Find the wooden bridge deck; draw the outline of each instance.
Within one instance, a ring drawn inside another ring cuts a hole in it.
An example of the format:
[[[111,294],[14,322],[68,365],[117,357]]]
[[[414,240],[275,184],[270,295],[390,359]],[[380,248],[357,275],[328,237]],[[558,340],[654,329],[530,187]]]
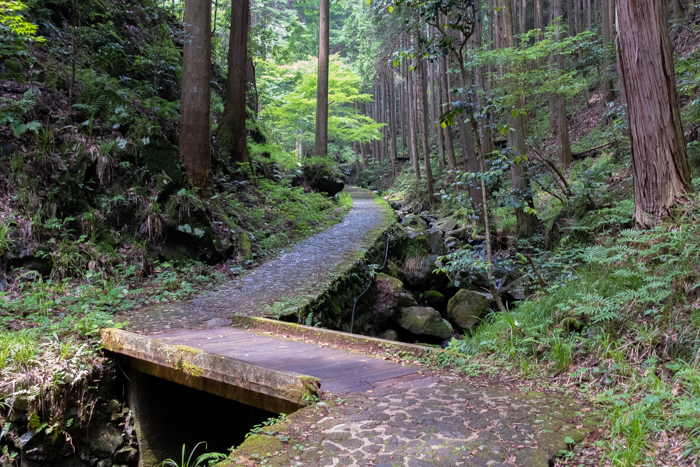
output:
[[[356,353],[303,342],[288,340],[232,328],[215,328],[215,329],[191,331],[180,331],[157,336],[158,339],[173,345],[181,345],[263,366],[277,370],[298,373],[319,378],[322,390],[337,394],[358,393],[422,377],[419,367],[404,365]]]

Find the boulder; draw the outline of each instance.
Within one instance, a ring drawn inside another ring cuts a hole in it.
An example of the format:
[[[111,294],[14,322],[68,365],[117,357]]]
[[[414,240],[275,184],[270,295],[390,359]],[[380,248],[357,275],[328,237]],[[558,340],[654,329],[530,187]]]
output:
[[[434,262],[429,256],[423,256],[419,257],[408,258],[404,263],[403,268],[406,278],[406,284],[412,287],[420,287],[425,285],[430,282],[433,269],[435,269]]]
[[[450,218],[444,218],[437,221],[434,227],[444,232],[449,232],[453,231],[457,228],[458,224],[456,221]]]
[[[418,306],[417,302],[413,295],[409,292],[401,293],[397,299],[397,306],[400,308],[406,308]]]
[[[471,233],[470,229],[467,227],[463,227],[458,229],[446,232],[446,235],[465,241],[470,237]]]
[[[345,185],[345,176],[341,173],[330,166],[325,164],[313,164],[302,167],[301,174],[293,180],[293,184],[297,186],[302,186],[306,184],[316,191],[324,193],[331,197],[342,191]]]
[[[123,441],[121,432],[115,428],[108,424],[101,424],[91,430],[90,448],[94,455],[103,458],[112,456]]]
[[[446,300],[443,294],[439,292],[434,290],[430,290],[423,294],[423,298],[426,304],[431,307],[436,308],[441,308],[446,304]]]
[[[396,278],[403,282],[407,281],[405,275],[403,272],[392,260],[388,260],[386,266],[383,270],[384,273],[388,275]]]
[[[437,255],[445,255],[445,246],[443,240],[444,232],[436,228],[431,228],[428,232],[429,253]]]
[[[411,307],[401,309],[395,320],[399,326],[414,334],[438,337],[442,339],[447,339],[452,335],[453,329],[449,322],[443,319],[438,311],[429,307]]]
[[[250,237],[247,231],[239,227],[238,227],[237,231],[238,237],[238,249],[240,260],[249,261],[253,259],[253,253],[251,241]]]
[[[492,295],[469,290],[461,289],[453,298],[449,300],[447,308],[447,317],[451,320],[458,326],[463,329],[469,329],[479,322],[480,317],[493,305],[494,299]]]
[[[464,245],[462,241],[453,237],[449,236],[444,239],[444,243],[447,250],[452,251],[463,247]]]
[[[398,305],[399,298],[404,290],[404,285],[399,279],[382,273],[379,273],[376,277],[377,291],[374,309],[375,313],[387,315],[393,313]]]
[[[432,215],[425,212],[421,212],[420,216],[427,224],[431,224],[437,221],[439,219],[438,218]]]
[[[427,227],[414,228],[414,227],[401,227],[401,233],[392,245],[391,252],[392,252],[392,256],[403,259],[427,253],[428,249],[428,231]]]
[[[419,216],[412,214],[408,214],[410,215],[405,216],[401,224],[405,227],[410,227],[414,229],[421,230],[427,230],[428,226],[424,219]]]
[[[399,339],[398,334],[395,330],[391,329],[387,329],[381,336],[382,339],[394,341],[398,341]]]

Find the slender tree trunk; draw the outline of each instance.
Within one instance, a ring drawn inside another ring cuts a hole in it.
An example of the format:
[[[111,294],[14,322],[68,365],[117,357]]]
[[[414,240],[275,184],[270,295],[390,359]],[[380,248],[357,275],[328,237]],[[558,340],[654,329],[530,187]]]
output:
[[[183,54],[183,69],[181,115],[180,150],[182,160],[190,181],[195,187],[206,190],[211,187],[210,112],[211,30],[211,0],[186,0],[184,22],[188,39],[185,43]]]
[[[417,82],[420,100],[419,103],[419,118],[422,124],[422,143],[424,159],[424,168],[426,176],[428,196],[431,207],[435,201],[435,196],[434,183],[430,158],[429,135],[430,137],[429,126],[429,104],[427,92],[426,71],[427,67],[425,61],[419,61],[417,68]],[[418,32],[418,43],[421,44],[422,40],[420,32]]]
[[[389,107],[389,129],[390,135],[391,155],[392,175],[396,176],[397,139],[396,130],[396,109],[395,92],[393,72],[390,72],[387,76],[387,83]]]
[[[679,19],[683,18],[684,14],[684,10],[680,0],[672,0],[672,4],[673,12],[674,19]]]
[[[407,70],[407,94],[408,106],[407,104],[408,112],[408,132],[410,156],[413,166],[415,178],[419,180],[421,177],[417,149],[416,135],[417,129],[415,124],[416,120],[415,115],[414,98],[413,81],[412,76],[413,72],[409,68]]]
[[[450,176],[450,180],[454,180],[454,172],[456,169],[456,160],[453,140],[450,125],[447,125],[443,131],[445,139],[445,150],[447,158],[447,162],[449,169],[453,172]],[[447,68],[446,64],[447,62],[446,57],[441,56],[439,60],[439,70],[440,80],[439,85],[445,112],[450,111],[449,100],[449,92],[447,86],[447,80],[446,75]]]
[[[233,162],[248,163],[250,159],[247,142],[247,131],[246,127],[248,82],[247,77],[247,54],[248,34],[250,22],[250,10],[248,1],[242,1],[233,3],[231,10],[231,26],[229,38],[228,65],[228,76],[226,98],[224,106],[224,111],[217,134],[220,151],[230,157]]]
[[[602,0],[602,38],[604,49],[604,58],[603,62],[604,76],[604,95],[606,103],[610,103],[614,101],[615,98],[613,84],[610,78],[611,63],[609,58],[612,41],[611,30],[611,21],[609,3],[613,0]]]
[[[319,47],[317,94],[316,129],[316,136],[315,140],[316,152],[316,156],[323,157],[327,156],[328,146],[328,91],[329,69],[329,0],[320,0]]]
[[[555,94],[553,97],[553,109],[555,113],[556,136],[560,160],[560,166],[565,169],[568,168],[572,161],[572,155],[569,135],[569,131],[566,106],[566,100],[564,94]],[[552,59],[555,66],[562,74],[565,70],[564,58],[563,55],[554,55]],[[553,0],[551,5],[553,10],[552,14],[553,18],[561,17],[561,10],[562,0]],[[559,42],[563,40],[563,35],[560,29],[555,36],[555,40]],[[559,19],[558,24],[562,23]]]
[[[665,0],[618,0],[617,17],[619,22],[618,51],[622,82],[627,98],[635,192],[635,222],[639,227],[648,228],[657,225],[670,214],[674,206],[689,187],[691,179],[681,119],[672,48],[669,33]]]
[[[543,0],[535,0],[535,29],[539,29],[543,34],[545,30],[544,13]]]
[[[435,85],[436,94],[435,95],[436,102],[435,123],[437,131],[437,143],[439,155],[439,168],[442,173],[447,163],[446,162],[444,140],[444,131],[440,122],[441,116],[444,110],[443,105],[442,94],[440,84],[440,77],[439,60],[434,66],[433,71],[437,82]]]
[[[525,115],[521,113],[516,117],[509,116],[510,126],[515,129],[508,134],[509,145],[514,153],[514,159],[511,164],[511,178],[513,198],[522,205],[514,208],[517,225],[517,237],[528,237],[535,233],[538,222],[537,217],[533,214],[529,214],[525,211],[525,207],[532,209],[534,204],[530,188],[530,182],[527,172],[527,168],[522,159],[526,155]],[[498,16],[501,20],[502,40],[499,48],[515,48],[515,41],[511,33],[513,18],[508,9],[502,9]],[[507,87],[516,93],[515,104],[515,109],[521,109],[525,106],[523,98],[518,96],[522,94],[517,82],[511,82]]]
[[[527,4],[528,4],[527,0],[521,0],[520,16],[519,27],[519,32],[521,35],[527,33],[527,9],[528,11]]]
[[[592,7],[591,0],[587,0],[587,28],[588,30],[592,30]]]

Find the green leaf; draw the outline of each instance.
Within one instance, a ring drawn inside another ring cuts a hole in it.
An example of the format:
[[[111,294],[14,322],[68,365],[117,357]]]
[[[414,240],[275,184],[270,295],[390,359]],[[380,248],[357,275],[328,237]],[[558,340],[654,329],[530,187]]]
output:
[[[441,125],[443,129],[445,129],[447,125],[446,124],[445,122],[442,122]]]
[[[565,438],[565,443],[569,445],[574,444],[575,444],[575,440],[572,438],[568,436],[566,437]]]
[[[398,60],[394,60],[393,63],[393,64],[396,68],[397,66],[398,68],[399,62]]]
[[[393,6],[389,6],[388,11],[389,9],[389,13],[393,13]]]

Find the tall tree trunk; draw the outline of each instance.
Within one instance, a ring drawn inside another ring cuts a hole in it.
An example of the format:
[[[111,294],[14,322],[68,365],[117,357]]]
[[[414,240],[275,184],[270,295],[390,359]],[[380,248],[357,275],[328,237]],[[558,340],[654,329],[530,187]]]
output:
[[[421,176],[417,150],[416,132],[417,133],[415,112],[414,101],[414,89],[411,69],[408,66],[407,71],[407,80],[406,80],[408,108],[408,133],[410,157],[413,166],[415,178],[419,180]]]
[[[315,142],[316,150],[316,156],[323,157],[327,156],[328,140],[328,91],[329,69],[329,0],[320,0],[319,49],[317,91],[316,132]]]
[[[447,72],[447,62],[446,57],[442,56],[439,59],[439,78],[440,76],[439,86],[444,107],[443,114],[450,110],[449,101],[449,91],[447,85],[447,80],[446,76]],[[445,139],[445,149],[448,166],[453,173],[450,176],[450,180],[454,180],[454,172],[456,169],[456,160],[453,140],[450,125],[446,125],[443,132]]]
[[[679,19],[683,18],[684,14],[684,10],[680,0],[672,0],[672,4],[673,12],[674,19]]]
[[[430,158],[429,131],[429,104],[427,92],[426,71],[426,62],[422,60],[418,63],[417,70],[417,84],[419,92],[419,118],[422,124],[422,144],[424,159],[424,168],[426,176],[428,196],[430,205],[434,205],[435,197],[434,182]],[[421,33],[418,31],[418,44],[422,43]]]
[[[534,205],[532,195],[530,191],[530,183],[526,167],[522,158],[526,156],[525,115],[521,113],[516,117],[509,116],[509,124],[516,131],[510,131],[508,136],[509,144],[514,153],[514,159],[511,164],[511,178],[513,198],[522,205],[514,208],[517,225],[517,237],[528,237],[535,233],[538,222],[537,217],[533,214],[525,212],[525,207],[532,209]],[[507,9],[502,9],[499,13],[500,25],[502,31],[500,48],[515,48],[515,41],[511,33],[513,20],[512,16]],[[515,104],[515,109],[521,109],[525,106],[523,98],[519,97],[522,93],[517,82],[513,81],[508,84],[508,88],[516,93]]]
[[[190,181],[196,188],[205,189],[211,188],[210,109],[211,31],[211,0],[186,0],[184,21],[186,34],[189,40],[185,42],[183,53],[183,68],[181,114],[181,128],[179,146],[182,160]]]
[[[479,89],[478,103],[479,107],[483,109],[486,105],[486,101],[487,85],[485,77],[485,70],[483,65],[479,65],[475,67],[474,74],[477,88]],[[488,154],[492,152],[494,147],[492,134],[487,127],[488,122],[483,118],[479,120],[479,136],[484,153]],[[472,46],[475,50],[483,46],[483,42],[482,23],[479,21],[472,36]]]
[[[535,0],[535,29],[539,29],[543,34],[545,30],[543,0]]]
[[[247,142],[247,131],[246,127],[248,82],[247,75],[248,63],[247,56],[248,34],[250,23],[250,9],[248,0],[233,3],[231,10],[231,27],[229,37],[228,66],[228,78],[224,112],[217,132],[219,149],[230,157],[231,161],[243,163],[249,162],[250,158]]]
[[[673,55],[668,26],[666,4],[665,0],[618,0],[617,17],[619,22],[618,51],[622,82],[627,100],[631,143],[635,192],[635,221],[638,226],[646,228],[658,225],[670,212],[679,199],[688,189],[691,179],[681,118],[675,74]]]
[[[609,58],[612,41],[611,28],[611,21],[609,3],[613,0],[602,0],[602,38],[604,49],[604,58],[603,62],[604,76],[604,96],[606,103],[610,103],[614,101],[615,98],[613,84],[612,80],[610,79],[611,63]]]
[[[588,30],[592,30],[592,7],[591,0],[587,0],[587,28]]]
[[[566,107],[566,100],[563,94],[558,93],[553,95],[553,107],[555,122],[558,151],[559,152],[560,166],[565,169],[568,168],[572,161],[572,156]],[[553,64],[562,74],[565,70],[564,55],[554,55],[552,58]],[[553,0],[551,4],[553,18],[557,18],[561,16],[561,12],[562,0]],[[563,35],[561,29],[555,35],[555,39],[558,43],[563,40]],[[561,20],[557,20],[557,24],[561,24]]]
[[[396,128],[396,101],[394,79],[393,71],[387,75],[388,98],[389,104],[389,129],[390,135],[391,155],[392,175],[396,176],[397,141]]]

